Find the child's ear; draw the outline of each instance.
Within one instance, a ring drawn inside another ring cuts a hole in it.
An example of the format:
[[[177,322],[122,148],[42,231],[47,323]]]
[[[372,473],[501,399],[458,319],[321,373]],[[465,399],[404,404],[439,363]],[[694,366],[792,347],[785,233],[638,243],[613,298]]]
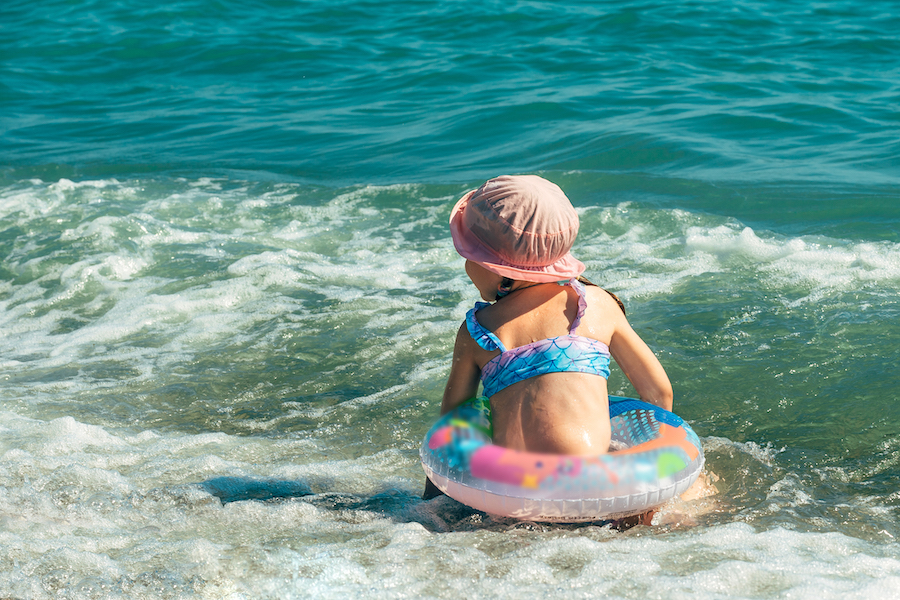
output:
[[[510,293],[512,285],[514,284],[514,280],[504,277],[498,287],[498,291],[495,300],[498,300],[504,297]]]

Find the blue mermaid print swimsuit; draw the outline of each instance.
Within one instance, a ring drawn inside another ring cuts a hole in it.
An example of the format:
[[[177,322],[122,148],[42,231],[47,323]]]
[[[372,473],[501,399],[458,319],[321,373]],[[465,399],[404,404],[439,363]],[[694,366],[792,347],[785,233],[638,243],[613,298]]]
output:
[[[481,379],[484,387],[483,395],[489,397],[515,383],[543,374],[559,372],[578,372],[594,374],[609,379],[610,354],[608,346],[598,340],[576,335],[575,332],[587,307],[584,285],[575,278],[560,285],[571,285],[578,295],[578,311],[567,335],[544,339],[507,350],[497,336],[479,323],[476,317],[476,312],[490,303],[477,302],[474,308],[468,311],[466,318],[468,332],[480,347],[488,351],[501,350],[499,354],[486,363],[481,372]]]

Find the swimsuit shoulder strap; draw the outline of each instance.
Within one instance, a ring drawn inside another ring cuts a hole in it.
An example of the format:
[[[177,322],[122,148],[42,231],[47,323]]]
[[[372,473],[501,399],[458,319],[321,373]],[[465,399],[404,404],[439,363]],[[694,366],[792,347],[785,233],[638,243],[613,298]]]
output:
[[[466,317],[466,323],[467,329],[470,335],[480,347],[488,351],[499,350],[503,352],[507,351],[505,347],[496,335],[483,326],[477,319],[476,314],[478,310],[490,305],[490,303],[484,302],[476,302],[476,306],[468,311]]]
[[[569,330],[569,334],[573,334],[579,325],[587,307],[585,286],[575,278],[565,281],[558,282],[561,285],[571,285],[578,296],[578,308],[576,316]]]

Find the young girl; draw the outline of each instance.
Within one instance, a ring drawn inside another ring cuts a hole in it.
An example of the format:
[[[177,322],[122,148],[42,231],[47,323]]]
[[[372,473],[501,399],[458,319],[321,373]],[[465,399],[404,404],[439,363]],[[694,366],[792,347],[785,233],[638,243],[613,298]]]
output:
[[[480,380],[491,405],[494,443],[511,449],[535,452],[582,455],[595,455],[608,452],[611,437],[607,389],[610,355],[624,372],[642,400],[672,410],[673,394],[669,379],[655,355],[630,326],[616,297],[580,278],[585,266],[569,253],[580,227],[577,214],[566,196],[557,185],[537,176],[504,176],[493,179],[462,197],[451,213],[450,226],[455,248],[466,259],[466,272],[486,302],[476,303],[457,333],[451,369],[443,396],[441,415],[477,395]],[[441,493],[428,480],[424,497],[429,498]]]

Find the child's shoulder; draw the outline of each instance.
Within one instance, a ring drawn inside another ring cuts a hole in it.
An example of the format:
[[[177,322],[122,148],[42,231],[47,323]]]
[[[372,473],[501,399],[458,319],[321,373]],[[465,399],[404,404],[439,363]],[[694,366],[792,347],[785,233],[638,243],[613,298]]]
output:
[[[588,307],[599,307],[605,311],[609,311],[623,315],[627,315],[623,302],[614,293],[591,283],[585,286],[585,294]]]

